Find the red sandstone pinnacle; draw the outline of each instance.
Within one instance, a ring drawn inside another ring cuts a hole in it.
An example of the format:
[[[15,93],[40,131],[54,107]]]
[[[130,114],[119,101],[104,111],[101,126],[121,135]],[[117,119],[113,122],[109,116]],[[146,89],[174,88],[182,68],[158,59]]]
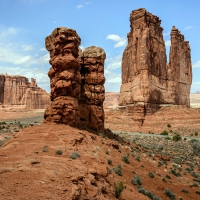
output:
[[[104,62],[106,55],[102,48],[93,46],[86,48],[83,52],[78,48],[81,40],[75,30],[61,27],[54,30],[51,35],[46,38],[46,47],[50,54],[50,63],[52,66],[48,73],[50,79],[51,95],[52,104],[46,109],[44,116],[46,122],[62,123],[67,124],[85,129],[89,129],[94,131],[104,133],[104,117],[103,102],[105,98],[105,92],[104,85],[105,81],[104,72]]]
[[[134,108],[135,104],[141,105],[142,113],[143,117],[147,111],[152,111],[149,108],[153,107],[153,111],[156,111],[155,107],[159,107],[160,104],[165,104],[184,105],[189,106],[189,100],[190,88],[192,77],[190,49],[188,42],[184,41],[184,36],[174,27],[172,28],[171,37],[170,62],[167,64],[165,44],[162,33],[163,29],[160,25],[161,21],[158,17],[146,11],[146,9],[142,8],[143,9],[133,10],[130,15],[131,30],[127,35],[128,39],[128,43],[124,51],[122,61],[122,83],[120,91],[119,105],[124,106],[130,106]]]
[[[50,53],[50,63],[52,66],[48,73],[50,79],[51,95],[52,104],[46,109],[44,117],[46,122],[51,122],[68,124],[74,126],[78,126],[79,117],[78,100],[80,96],[81,84],[80,65],[77,59],[79,50],[78,47],[80,44],[81,40],[75,30],[67,28],[62,27],[54,29],[50,36],[45,39],[46,48]]]
[[[103,49],[99,47],[92,46],[87,48],[82,52],[81,51],[79,55],[79,59],[81,66],[82,84],[81,88],[80,109],[80,121],[79,126],[82,127],[86,127],[89,129],[99,132],[103,133],[104,131],[104,117],[103,102],[105,98],[105,92],[104,85],[105,81],[104,72],[104,62],[106,58],[106,55]]]
[[[122,84],[120,89],[119,106],[125,106],[126,112],[133,115],[133,119],[137,121],[142,125],[147,114],[151,114],[155,112],[160,108],[161,104],[186,105],[188,108],[190,105],[190,99],[189,99],[192,76],[192,72],[190,50],[189,42],[184,41],[184,36],[180,34],[180,31],[174,27],[172,28],[171,35],[170,62],[167,64],[165,44],[162,33],[163,29],[160,25],[161,21],[158,17],[148,12],[143,8],[137,10],[133,10],[130,15],[131,30],[127,35],[128,39],[128,43],[124,51],[122,61]]]

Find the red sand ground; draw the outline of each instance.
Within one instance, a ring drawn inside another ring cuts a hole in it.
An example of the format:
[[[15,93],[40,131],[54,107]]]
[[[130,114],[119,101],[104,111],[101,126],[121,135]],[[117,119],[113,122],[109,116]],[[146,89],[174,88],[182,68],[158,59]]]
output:
[[[54,199],[58,200],[71,199],[108,199],[106,200],[116,199],[114,196],[114,183],[122,180],[126,188],[122,191],[122,199],[129,200],[137,199],[144,200],[149,198],[138,192],[136,186],[131,184],[131,180],[137,173],[141,177],[143,184],[143,188],[150,191],[163,199],[167,199],[164,193],[165,188],[170,188],[176,195],[178,200],[180,195],[184,200],[188,199],[195,200],[199,199],[199,195],[195,194],[196,188],[190,187],[188,183],[192,182],[192,177],[182,177],[180,182],[177,177],[172,175],[172,178],[166,183],[161,180],[168,172],[170,165],[170,161],[167,167],[157,167],[158,163],[147,156],[146,153],[141,153],[141,160],[139,163],[134,157],[130,156],[130,164],[127,164],[122,161],[122,156],[133,153],[127,145],[122,145],[112,140],[101,137],[85,131],[76,129],[66,125],[43,124],[23,129],[10,140],[0,148],[0,199],[4,200],[23,199],[33,200],[38,199]],[[122,169],[122,176],[118,176],[115,172],[109,173],[109,168],[117,167],[119,163],[123,164]],[[74,160],[69,157],[71,153],[78,152],[81,156]],[[188,190],[190,194],[185,194],[180,191],[184,188]],[[62,150],[63,154],[58,156],[55,152],[57,150]],[[150,178],[148,174],[150,172],[155,174],[155,178]],[[108,159],[112,160],[112,166],[108,164]],[[121,151],[121,154],[118,150],[118,147]]]

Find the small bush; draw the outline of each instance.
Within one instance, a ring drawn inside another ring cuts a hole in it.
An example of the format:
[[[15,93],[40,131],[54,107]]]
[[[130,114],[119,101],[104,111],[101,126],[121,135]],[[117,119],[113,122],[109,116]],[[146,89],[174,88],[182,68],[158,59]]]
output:
[[[130,164],[129,157],[128,155],[124,156],[123,155],[122,159],[125,163]]]
[[[168,132],[166,130],[162,132],[161,131],[160,135],[168,135]]]
[[[166,179],[164,178],[161,180],[166,183]]]
[[[166,125],[168,126],[166,127],[171,128],[171,125],[169,124]]]
[[[139,163],[140,161],[140,156],[137,156],[136,159]]]
[[[176,176],[178,177],[182,175],[178,172],[175,171],[177,170],[171,169],[171,173]]]
[[[176,198],[175,194],[168,188],[166,190],[165,188],[164,194],[171,200],[175,200]]]
[[[138,192],[144,194],[144,195],[149,197],[150,199],[155,200],[160,200],[160,198],[152,193],[151,191],[146,190],[141,187],[138,187]]]
[[[187,189],[183,189],[180,191],[186,194],[190,193],[189,192]]]
[[[171,179],[171,178],[167,173],[166,178]]]
[[[108,164],[111,165],[112,165],[112,160],[110,159],[108,159]]]
[[[195,132],[195,136],[198,136],[198,132]]]
[[[136,175],[131,181],[131,182],[133,185],[137,185],[141,186],[142,185],[142,181],[139,175]]]
[[[195,182],[192,184],[192,187],[199,187],[199,183]]]
[[[62,150],[57,150],[54,152],[58,155],[62,155],[63,154]]]
[[[113,168],[113,170],[117,175],[122,176],[122,171],[121,173],[122,165],[120,164],[118,164],[117,168]]]
[[[179,134],[175,134],[172,138],[173,141],[178,142],[176,141],[181,141],[182,139],[181,135]]]
[[[48,148],[47,147],[43,147],[42,150],[42,152],[48,152]]]
[[[107,149],[105,153],[108,155],[109,155],[110,151],[108,150]]]
[[[121,196],[121,194],[125,187],[124,186],[123,182],[121,180],[120,182],[116,183],[118,184],[114,183],[114,188],[115,196],[116,198],[120,198]]]
[[[69,157],[73,159],[76,159],[81,156],[80,155],[78,152],[74,152],[70,154]]]
[[[200,191],[195,191],[196,194],[200,195]]]
[[[148,173],[148,174],[150,178],[154,178],[154,174],[151,172]]]

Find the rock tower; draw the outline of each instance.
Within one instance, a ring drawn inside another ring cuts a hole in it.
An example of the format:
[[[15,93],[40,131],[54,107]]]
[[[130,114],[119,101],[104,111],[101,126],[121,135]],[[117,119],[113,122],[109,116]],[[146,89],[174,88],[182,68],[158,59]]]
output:
[[[125,106],[128,112],[133,113],[136,118],[143,121],[144,116],[149,113],[153,113],[159,109],[162,104],[182,105],[189,106],[190,102],[189,98],[192,75],[191,60],[189,42],[184,41],[184,36],[174,27],[172,28],[171,37],[170,62],[167,65],[166,50],[162,32],[164,28],[160,27],[161,21],[158,17],[148,12],[143,8],[137,10],[133,10],[130,15],[131,30],[127,35],[128,43],[124,51],[122,61],[122,83],[120,91],[119,104],[121,106]]]
[[[45,42],[46,48],[50,53],[50,61],[49,61],[52,66],[49,71],[48,75],[50,79],[51,95],[51,105],[46,109],[44,117],[46,121],[51,122],[68,124],[74,126],[78,126],[79,116],[79,108],[78,101],[80,94],[81,84],[80,65],[77,59],[79,54],[78,46],[80,45],[81,40],[75,30],[67,28],[61,27],[54,30],[51,35],[46,38]]]
[[[80,55],[81,70],[82,80],[81,92],[80,105],[80,126],[87,127],[90,129],[97,131],[102,133],[104,130],[104,115],[103,104],[105,97],[105,92],[104,85],[105,81],[104,72],[104,63],[106,56],[106,55],[103,49],[99,47],[92,46],[85,49],[84,50]]]
[[[61,27],[55,29],[50,36],[46,37],[46,47],[50,54],[50,63],[52,66],[48,73],[50,79],[51,95],[51,105],[46,109],[44,117],[46,122],[62,123],[85,129],[89,129],[98,132],[104,132],[104,118],[103,103],[105,96],[104,84],[105,80],[104,75],[104,61],[106,57],[104,50],[102,48],[93,46],[86,48],[83,52],[78,48],[80,44],[81,40],[75,30],[67,28]]]

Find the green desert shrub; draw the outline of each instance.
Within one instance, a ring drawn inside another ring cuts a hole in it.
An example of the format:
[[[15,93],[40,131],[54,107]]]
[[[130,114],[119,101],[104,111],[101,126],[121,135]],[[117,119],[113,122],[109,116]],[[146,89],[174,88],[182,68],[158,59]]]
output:
[[[57,150],[54,152],[58,155],[62,155],[63,154],[62,150]]]
[[[139,175],[136,175],[131,181],[131,182],[133,185],[137,185],[141,186],[142,185],[142,181]]]
[[[189,192],[187,189],[183,189],[180,191],[186,194],[190,193]]]
[[[144,194],[144,195],[149,197],[150,199],[155,200],[161,200],[158,196],[154,195],[151,191],[146,190],[141,187],[138,187],[138,192]]]
[[[80,155],[78,152],[74,152],[72,153],[68,156],[72,159],[76,159],[81,156]]]
[[[113,170],[117,175],[122,176],[122,171],[121,173],[122,165],[121,164],[117,164],[119,165],[115,168],[113,168]]]
[[[154,174],[151,172],[148,173],[148,174],[150,178],[154,178]]]
[[[182,139],[181,135],[177,133],[172,137],[172,138],[173,141],[178,142],[176,141],[181,141]]]
[[[176,200],[176,195],[168,188],[167,187],[164,191],[164,194],[171,200]]]
[[[48,152],[48,148],[47,147],[43,147],[42,150],[42,152]]]
[[[194,192],[197,194],[200,195],[200,191],[199,190]]]
[[[162,132],[161,131],[160,135],[168,135],[168,132],[166,130]]]
[[[127,164],[130,164],[129,157],[127,154],[126,156],[122,156],[122,160]]]
[[[169,124],[166,125],[168,126],[166,127],[171,128],[171,125]]]
[[[121,194],[125,187],[124,186],[123,181],[119,181],[118,183],[114,183],[114,187],[115,197],[117,198],[121,198]]]
[[[112,160],[110,159],[108,159],[108,164],[111,165],[112,165]]]

